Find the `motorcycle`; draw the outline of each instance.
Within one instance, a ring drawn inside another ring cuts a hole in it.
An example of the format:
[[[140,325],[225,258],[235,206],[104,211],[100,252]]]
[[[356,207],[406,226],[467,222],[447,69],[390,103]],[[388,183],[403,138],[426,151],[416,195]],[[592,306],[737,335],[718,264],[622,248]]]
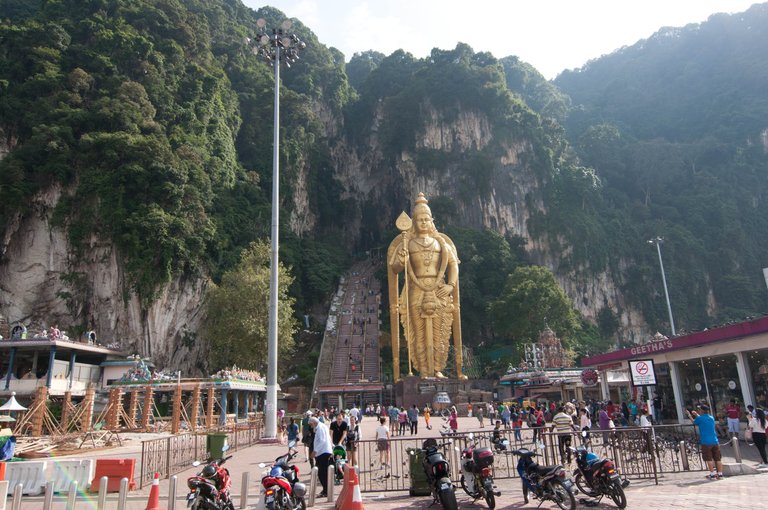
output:
[[[542,501],[553,501],[563,510],[575,510],[576,502],[573,493],[573,482],[568,478],[565,470],[562,465],[542,466],[538,465],[532,458],[538,454],[524,448],[511,452],[520,457],[517,466],[517,470],[522,480],[524,501],[528,503],[528,494],[531,493],[533,497]]]
[[[230,496],[231,479],[228,469],[221,467],[232,455],[217,460],[209,459],[202,470],[196,475],[189,478],[187,484],[190,491],[187,497],[187,506],[193,510],[236,510]],[[192,463],[195,468],[202,465],[201,461],[196,461]],[[219,478],[218,482],[213,478]]]
[[[460,481],[463,489],[469,496],[476,500],[483,498],[491,510],[495,508],[495,497],[501,495],[494,485],[493,474],[493,466],[494,458],[493,453],[489,447],[477,448],[477,444],[474,439],[474,435],[471,433],[468,435],[469,441],[466,447],[461,451],[462,463],[462,473]]]
[[[304,498],[306,494],[306,485],[300,482],[298,477],[299,471],[296,466],[288,463],[299,453],[292,450],[296,440],[289,442],[289,452],[275,459],[270,469],[264,473],[261,481],[264,491],[264,502],[267,510],[306,510],[306,503]],[[258,467],[265,468],[268,464],[260,463]]]
[[[433,503],[439,501],[442,507],[446,510],[457,510],[458,506],[453,485],[451,481],[450,466],[439,449],[453,443],[450,439],[446,442],[442,444],[438,444],[434,438],[429,438],[424,441],[421,449],[415,448],[410,450],[411,454],[424,453],[424,458],[422,464],[433,498]]]
[[[601,459],[595,454],[588,451],[583,445],[572,449],[575,453],[577,467],[574,473],[575,482],[579,490],[589,497],[596,498],[598,502],[606,495],[621,509],[626,508],[627,502],[624,489],[630,482],[622,481],[621,477],[612,461],[608,459]]]

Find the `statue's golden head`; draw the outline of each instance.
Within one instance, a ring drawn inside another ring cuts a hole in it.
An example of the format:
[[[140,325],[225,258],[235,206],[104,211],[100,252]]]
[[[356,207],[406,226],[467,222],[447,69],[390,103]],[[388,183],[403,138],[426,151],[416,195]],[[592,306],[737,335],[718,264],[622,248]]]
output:
[[[419,193],[412,209],[412,218],[415,232],[427,233],[436,233],[437,229],[434,225],[431,211],[428,205],[428,202],[423,192]]]

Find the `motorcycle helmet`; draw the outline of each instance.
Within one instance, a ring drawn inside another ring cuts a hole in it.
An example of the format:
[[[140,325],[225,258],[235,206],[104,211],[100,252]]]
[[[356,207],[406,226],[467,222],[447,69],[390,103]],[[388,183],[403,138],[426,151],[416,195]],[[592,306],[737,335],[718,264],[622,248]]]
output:
[[[205,466],[201,473],[204,478],[210,479],[214,478],[217,473],[217,469],[212,465],[208,465],[206,466]]]
[[[590,452],[586,455],[585,459],[588,464],[591,464],[599,460],[599,458],[595,453],[591,452]]]

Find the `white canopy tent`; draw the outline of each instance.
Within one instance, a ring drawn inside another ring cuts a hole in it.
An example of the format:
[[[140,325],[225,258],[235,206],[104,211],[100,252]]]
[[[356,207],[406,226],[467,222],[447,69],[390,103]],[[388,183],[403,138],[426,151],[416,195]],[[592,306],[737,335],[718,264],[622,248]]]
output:
[[[0,411],[12,412],[17,411],[26,411],[27,408],[19,404],[15,398],[15,392],[13,392],[10,399],[4,404],[0,407]]]

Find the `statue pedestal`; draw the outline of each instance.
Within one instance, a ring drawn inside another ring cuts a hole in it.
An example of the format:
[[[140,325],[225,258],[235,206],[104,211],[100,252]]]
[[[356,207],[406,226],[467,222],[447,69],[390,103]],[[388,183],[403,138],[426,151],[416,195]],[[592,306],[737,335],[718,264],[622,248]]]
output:
[[[472,387],[472,382],[468,380],[425,378],[415,376],[405,376],[395,384],[395,400],[398,407],[410,408],[415,403],[421,411],[426,403],[436,410],[447,406],[435,406],[435,396],[439,393],[443,392],[448,394],[452,404],[467,402],[467,397]]]

